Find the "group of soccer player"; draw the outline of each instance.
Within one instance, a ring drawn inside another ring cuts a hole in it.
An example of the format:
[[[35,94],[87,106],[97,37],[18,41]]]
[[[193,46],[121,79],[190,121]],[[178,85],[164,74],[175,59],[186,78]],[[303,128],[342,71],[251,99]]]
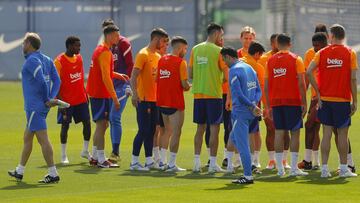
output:
[[[60,178],[54,164],[52,147],[47,136],[46,117],[50,108],[58,104],[58,99],[70,103],[70,108],[58,108],[58,122],[61,126],[61,164],[69,164],[66,149],[69,126],[73,119],[77,123],[82,122],[84,144],[80,156],[88,160],[92,166],[103,168],[117,168],[120,161],[120,147],[122,132],[121,116],[129,96],[136,111],[138,130],[134,138],[130,170],[137,171],[147,171],[154,169],[170,172],[186,171],[176,164],[185,111],[184,91],[192,90],[194,96],[193,121],[197,126],[194,139],[194,162],[193,173],[201,172],[202,168],[200,157],[204,133],[209,156],[207,167],[209,173],[235,173],[235,169],[242,166],[245,174],[231,182],[239,184],[253,184],[253,173],[261,174],[259,157],[261,146],[259,122],[263,119],[266,126],[266,145],[269,156],[268,169],[277,169],[277,176],[284,176],[289,168],[289,176],[305,176],[309,174],[303,170],[316,170],[320,168],[319,153],[320,138],[319,131],[323,124],[323,137],[321,141],[321,177],[331,177],[327,164],[329,156],[331,136],[334,131],[340,162],[338,173],[340,177],[352,177],[357,176],[352,158],[348,130],[351,123],[351,117],[357,110],[357,83],[356,79],[357,61],[355,52],[344,44],[345,28],[338,24],[331,25],[329,33],[323,24],[317,25],[312,39],[313,47],[306,52],[304,63],[301,57],[291,52],[291,38],[286,34],[273,34],[270,38],[271,50],[265,53],[265,47],[256,40],[255,30],[248,26],[241,29],[240,38],[243,47],[238,50],[224,46],[224,30],[222,26],[211,22],[207,28],[207,39],[192,48],[188,65],[184,58],[188,48],[188,42],[181,36],[170,37],[164,29],[156,28],[151,31],[149,44],[139,51],[133,63],[130,41],[119,34],[119,29],[110,18],[102,23],[104,41],[96,47],[92,57],[88,80],[85,89],[83,62],[80,52],[81,43],[79,37],[69,36],[65,41],[66,51],[58,56],[54,61],[40,52],[41,38],[35,33],[27,33],[24,38],[23,49],[26,60],[22,70],[22,79],[27,121],[24,137],[24,146],[20,162],[15,170],[9,171],[9,175],[22,181],[26,163],[31,153],[33,136],[36,135],[50,171],[41,182],[46,183],[58,182]],[[224,169],[217,164],[220,124],[224,122],[224,158],[222,162]],[[305,159],[298,163],[298,156],[300,141],[300,131],[307,111],[308,115],[305,124]],[[105,155],[105,133],[109,125],[112,144],[112,151],[108,159]],[[88,103],[90,103],[92,118],[96,126],[93,136],[92,154],[88,151],[91,134],[90,113]],[[305,92],[311,83],[311,104],[308,111]],[[139,156],[143,144],[145,153],[145,165],[140,164]],[[286,161],[289,148],[291,156],[290,166]],[[167,53],[168,44],[172,45],[171,53]],[[167,152],[169,148],[170,155],[167,163]]]

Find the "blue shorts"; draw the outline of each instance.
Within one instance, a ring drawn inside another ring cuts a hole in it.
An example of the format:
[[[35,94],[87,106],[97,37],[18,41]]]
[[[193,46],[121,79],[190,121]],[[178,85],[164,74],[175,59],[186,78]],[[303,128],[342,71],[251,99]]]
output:
[[[302,113],[301,106],[275,106],[277,107],[272,107],[274,126],[275,124],[275,129],[280,130],[287,130],[294,131],[298,130],[303,127],[302,118]]]
[[[46,120],[46,116],[47,118],[48,111],[26,111],[27,125],[26,127],[29,131],[34,132],[47,129]]]
[[[105,119],[107,120],[109,119],[109,115],[111,108],[111,104],[110,106],[111,100],[110,98],[90,98],[91,107],[92,117],[94,122]]]
[[[325,125],[332,126],[338,128],[342,128],[347,127],[351,125],[351,115],[350,117],[351,109],[350,102],[334,102],[322,101],[322,108],[318,109],[318,117],[321,123]]]
[[[251,122],[249,126],[249,133],[255,133],[259,132],[259,117],[255,117]]]
[[[210,124],[210,125],[214,124],[218,124],[222,123],[223,119],[223,102],[221,98],[217,99],[194,99],[194,103],[193,116],[194,114],[193,122],[199,124]]]
[[[84,103],[73,106],[68,107],[70,108],[62,109],[58,109],[58,113],[57,118],[58,118],[57,123],[60,124],[70,123],[72,122],[72,118],[74,119],[75,123],[84,122],[82,121],[87,121],[90,119],[90,115],[88,105],[88,103]],[[67,117],[64,119],[65,115]]]

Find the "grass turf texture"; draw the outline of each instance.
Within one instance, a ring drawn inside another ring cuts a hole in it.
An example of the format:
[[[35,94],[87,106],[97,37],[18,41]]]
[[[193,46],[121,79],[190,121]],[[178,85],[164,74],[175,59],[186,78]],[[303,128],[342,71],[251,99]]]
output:
[[[121,165],[119,169],[101,169],[90,167],[86,161],[79,156],[82,146],[82,124],[70,126],[68,142],[68,156],[71,164],[67,166],[60,166],[60,126],[56,124],[56,109],[51,110],[47,119],[48,127],[48,132],[54,148],[54,156],[61,178],[60,184],[45,185],[36,183],[48,172],[38,144],[34,139],[33,151],[26,168],[23,181],[18,183],[7,175],[7,170],[12,169],[18,164],[21,152],[24,127],[26,123],[22,96],[21,83],[9,82],[0,82],[1,99],[0,104],[0,128],[1,132],[0,139],[0,202],[58,202],[62,201],[77,202],[134,202],[138,201],[149,202],[302,202],[359,202],[360,178],[353,178],[345,179],[337,177],[334,172],[338,165],[338,158],[333,143],[329,165],[334,177],[327,180],[320,178],[320,171],[310,172],[310,176],[292,178],[286,177],[278,178],[275,171],[263,170],[263,175],[255,175],[255,184],[246,186],[230,184],[231,180],[237,177],[240,173],[233,175],[218,174],[209,176],[206,171],[200,174],[193,174],[191,170],[193,165],[193,139],[196,127],[192,122],[192,97],[191,93],[186,93],[186,114],[177,162],[179,166],[188,169],[188,171],[176,174],[156,171],[146,172],[129,172],[129,165],[131,157],[132,142],[137,130],[135,110],[129,100],[123,114],[123,133],[121,147]],[[360,144],[358,134],[360,130],[359,113],[357,113],[353,119],[350,135],[355,163],[360,159],[359,150]],[[261,153],[261,164],[264,169],[268,160],[265,144],[264,124],[262,121],[261,126],[263,141]],[[221,129],[218,161],[220,165],[223,155],[223,132]],[[106,134],[106,154],[109,155],[111,147],[109,129]],[[299,161],[303,159],[304,139],[304,131],[302,130]],[[203,165],[207,160],[207,154],[203,145],[201,159]],[[140,158],[144,163],[144,152],[142,147]],[[95,126],[92,122],[92,132]]]

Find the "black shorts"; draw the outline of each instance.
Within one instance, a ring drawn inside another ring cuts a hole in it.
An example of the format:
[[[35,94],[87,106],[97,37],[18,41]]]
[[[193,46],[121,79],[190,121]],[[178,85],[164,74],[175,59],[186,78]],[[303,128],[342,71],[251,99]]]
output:
[[[178,109],[174,108],[163,107],[159,107],[160,114],[171,115],[175,113]]]
[[[90,120],[90,115],[88,105],[88,103],[83,103],[81,104],[68,107],[70,108],[62,109],[58,109],[57,122],[59,124],[70,123],[72,122],[72,118],[74,119],[75,123],[77,123]]]

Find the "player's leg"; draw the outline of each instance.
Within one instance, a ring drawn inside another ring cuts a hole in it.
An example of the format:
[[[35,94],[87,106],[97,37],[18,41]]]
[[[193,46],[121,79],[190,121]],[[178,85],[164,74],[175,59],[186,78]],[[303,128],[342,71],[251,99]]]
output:
[[[329,177],[331,176],[328,168],[328,161],[331,145],[331,139],[333,128],[332,126],[327,125],[323,124],[323,136],[321,142],[321,150],[322,166],[321,177]]]
[[[160,125],[156,125],[154,136],[153,143],[153,155],[154,160],[156,163],[160,163],[160,146],[159,148],[160,144]]]
[[[208,157],[210,157],[210,143],[209,145],[210,139],[210,125],[207,124],[206,127],[205,135],[205,139],[206,149]],[[208,167],[210,163],[210,159],[208,159],[208,161],[206,165],[204,166],[207,167]]]
[[[219,142],[219,136],[220,124],[223,120],[222,99],[207,99],[206,102],[206,107],[207,121],[210,125],[210,138],[209,142],[210,146],[210,156],[209,173],[218,172],[226,172],[219,167],[216,162]]]
[[[231,119],[231,111],[227,111],[224,107],[223,115],[224,113],[224,158],[222,164],[222,166],[227,167],[228,159],[226,158],[227,146],[227,145],[229,138],[230,133],[232,128]],[[223,103],[225,104],[224,100]]]
[[[194,163],[193,172],[200,172],[201,168],[200,154],[203,140],[203,136],[206,129],[206,111],[205,100],[203,99],[194,99],[193,116],[193,122],[197,124],[197,129],[194,138]]]
[[[177,110],[176,112],[170,115],[169,116],[169,123],[171,127],[172,131],[171,139],[170,144],[170,154],[169,167],[168,171],[185,171],[186,169],[179,168],[176,164],[176,158],[178,151],[180,142],[181,132],[182,127],[184,122],[184,111]]]
[[[144,167],[140,164],[139,157],[140,152],[142,145],[144,142],[146,135],[149,131],[148,129],[150,128],[151,123],[149,122],[151,116],[148,112],[149,107],[147,102],[139,102],[137,108],[136,107],[137,117],[138,131],[135,137],[133,142],[132,159],[130,167],[130,170],[148,170],[148,168]]]
[[[91,160],[91,157],[88,150],[89,143],[91,136],[91,128],[90,115],[88,105],[88,103],[83,103],[74,107],[73,112],[73,116],[75,123],[82,123],[83,131],[82,129],[83,139],[83,148],[80,154],[81,157],[86,159]]]
[[[171,128],[170,128],[166,130],[164,122],[165,123],[163,114],[159,111],[159,118],[158,122],[160,126],[160,131],[159,136],[160,140],[159,144],[160,152],[160,161],[159,166],[160,168],[164,168],[166,166],[167,162],[167,153],[169,144],[169,140],[171,135]]]
[[[157,120],[159,111],[155,103],[156,102],[147,102],[148,106],[148,109],[150,109],[150,112],[148,112],[147,128],[145,129],[144,140],[144,148],[146,160],[145,167],[151,169],[155,168],[156,169],[158,168],[154,161],[152,157],[153,143],[154,136],[156,128]]]
[[[269,159],[266,169],[273,169],[276,167],[275,160],[275,151],[274,147],[275,137],[275,128],[272,120],[268,118],[264,118],[264,120],[266,127],[266,136],[265,140],[266,142],[266,146],[268,153]]]
[[[252,169],[250,149],[249,148],[249,128],[250,120],[244,119],[240,117],[242,116],[236,115],[238,116],[234,116],[233,131],[232,131],[230,136],[232,141],[240,153],[242,163],[244,170],[244,176],[232,181],[234,183],[242,184],[243,183],[253,183]]]
[[[61,124],[60,138],[61,146],[61,163],[64,164],[68,164],[69,162],[66,151],[67,146],[67,142],[69,126],[71,122],[72,118],[72,114],[74,107],[70,107],[66,109],[58,109],[58,124]]]

